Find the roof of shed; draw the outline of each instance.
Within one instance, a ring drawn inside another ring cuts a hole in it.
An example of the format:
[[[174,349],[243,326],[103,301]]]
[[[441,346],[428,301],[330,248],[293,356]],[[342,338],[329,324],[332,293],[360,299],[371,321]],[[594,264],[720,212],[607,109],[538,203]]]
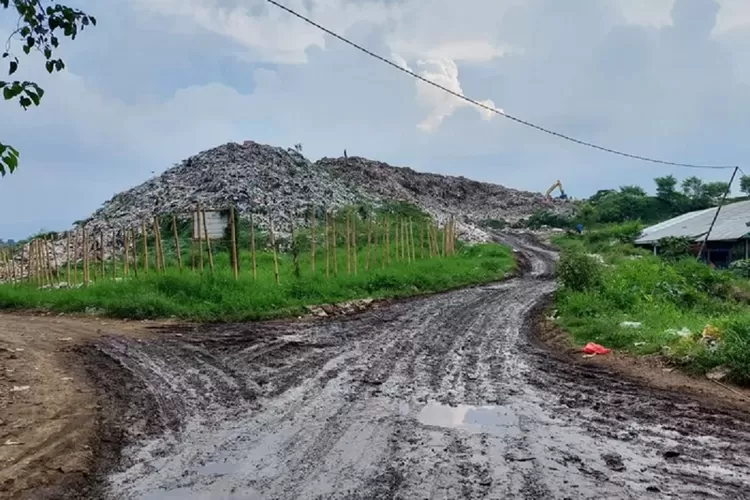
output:
[[[666,237],[685,237],[695,240],[702,240],[708,231],[717,209],[716,206],[708,209],[687,213],[664,222],[646,228],[635,242],[637,244],[653,244]],[[729,241],[743,238],[750,233],[750,200],[728,204],[722,207],[708,241]]]

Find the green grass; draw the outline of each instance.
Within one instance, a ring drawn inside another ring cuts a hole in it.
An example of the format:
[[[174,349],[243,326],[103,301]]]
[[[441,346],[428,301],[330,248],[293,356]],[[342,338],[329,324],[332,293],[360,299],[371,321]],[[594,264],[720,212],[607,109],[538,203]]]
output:
[[[731,369],[731,378],[738,383],[750,384],[750,310],[747,299],[750,282],[725,271],[714,270],[690,258],[678,261],[667,261],[614,239],[589,234],[584,236],[563,236],[554,242],[564,250],[558,275],[561,285],[556,297],[560,325],[570,333],[577,344],[593,342],[639,355],[661,353],[687,370],[696,373],[703,373],[719,365],[725,365]],[[719,328],[722,338],[714,347],[701,340],[701,333],[708,323]],[[688,328],[693,334],[684,338],[669,332]],[[620,326],[623,321],[641,322],[641,329]],[[606,262],[602,266],[587,254],[600,254]]]
[[[272,253],[258,253],[258,279],[254,282],[250,269],[250,255],[242,252],[240,279],[235,280],[231,271],[228,253],[216,255],[216,275],[210,275],[206,261],[204,275],[170,267],[166,273],[158,274],[152,269],[146,277],[140,269],[139,277],[119,281],[101,280],[84,288],[42,289],[30,284],[0,285],[0,309],[37,309],[69,313],[90,312],[113,317],[138,319],[174,317],[194,321],[238,321],[294,315],[303,312],[306,305],[333,303],[359,298],[390,298],[437,292],[459,287],[502,279],[515,265],[511,252],[507,247],[491,244],[460,248],[456,256],[418,260],[411,263],[393,261],[381,270],[380,254],[374,254],[370,272],[365,270],[367,252],[362,248],[358,254],[359,268],[357,275],[347,275],[345,254],[343,250],[338,253],[339,275],[326,280],[324,257],[319,252],[315,276],[310,272],[310,254],[302,254],[299,258],[301,273],[299,278],[294,276],[291,255],[280,254],[280,285],[275,284]]]

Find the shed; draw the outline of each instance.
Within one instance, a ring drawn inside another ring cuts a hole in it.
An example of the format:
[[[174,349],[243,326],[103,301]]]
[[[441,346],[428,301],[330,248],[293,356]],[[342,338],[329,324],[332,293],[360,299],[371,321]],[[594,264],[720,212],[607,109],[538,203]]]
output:
[[[733,260],[749,258],[750,218],[750,201],[741,201],[723,206],[708,239],[707,250],[707,260],[718,267],[728,266]],[[697,243],[702,242],[709,230],[712,221],[716,213],[717,207],[687,213],[644,229],[634,243],[640,246],[650,246],[658,253],[659,240],[668,237],[685,237]]]

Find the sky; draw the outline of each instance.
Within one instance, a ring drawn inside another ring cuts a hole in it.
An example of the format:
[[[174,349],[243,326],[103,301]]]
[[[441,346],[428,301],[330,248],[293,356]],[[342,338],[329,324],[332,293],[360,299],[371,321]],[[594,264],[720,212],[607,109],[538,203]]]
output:
[[[21,150],[21,164],[17,172],[0,179],[0,239],[21,238],[39,230],[62,230],[90,214],[113,195],[149,179],[191,155],[227,142],[250,140],[288,148],[300,142],[312,161],[324,156],[358,155],[422,171],[464,176],[520,189],[543,191],[559,178],[570,195],[584,198],[597,190],[637,183],[651,190],[654,176],[673,174],[680,178],[697,174],[708,180],[728,180],[730,172],[680,169],[619,158],[542,134],[427,86],[323,33],[263,0],[66,0],[97,18],[97,27],[85,30],[75,41],[63,40],[59,53],[68,69],[48,76],[39,55],[24,56],[18,42],[11,47],[22,56],[18,79],[36,81],[47,91],[39,107],[24,111],[13,102],[1,102],[0,140]],[[742,165],[750,150],[750,2],[743,0],[312,0],[278,1],[390,60],[444,86],[504,112],[572,136],[608,147],[676,162]],[[6,39],[16,21],[9,11],[0,11],[0,36]]]

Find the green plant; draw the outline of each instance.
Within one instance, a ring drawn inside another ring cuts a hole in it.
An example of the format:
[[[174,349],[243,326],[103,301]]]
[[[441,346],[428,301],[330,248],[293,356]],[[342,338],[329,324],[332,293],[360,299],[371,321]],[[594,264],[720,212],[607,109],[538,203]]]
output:
[[[15,30],[10,35],[6,47],[10,47],[10,42],[14,39],[21,41],[23,52],[28,55],[32,49],[37,49],[44,57],[46,70],[50,73],[64,69],[65,65],[62,59],[53,59],[53,53],[59,46],[58,34],[74,40],[78,33],[90,25],[96,25],[96,19],[77,9],[54,3],[45,6],[45,0],[0,0],[0,7],[7,9],[12,6],[19,17]],[[0,81],[4,100],[18,99],[18,103],[25,110],[33,105],[38,107],[45,91],[35,83],[28,81]],[[18,166],[19,151],[11,146],[0,142],[0,175],[13,172]],[[13,75],[19,68],[19,59],[8,51],[2,54],[2,59],[9,59],[9,76]]]
[[[562,286],[570,290],[582,292],[595,289],[601,284],[602,278],[602,265],[594,258],[581,252],[571,251],[563,253],[558,265],[557,272],[557,276]]]
[[[690,251],[692,242],[689,238],[683,237],[665,237],[658,241],[659,254],[662,258],[676,260],[690,255]]]
[[[750,259],[744,259],[735,261],[730,264],[730,270],[736,275],[743,278],[750,278]]]

